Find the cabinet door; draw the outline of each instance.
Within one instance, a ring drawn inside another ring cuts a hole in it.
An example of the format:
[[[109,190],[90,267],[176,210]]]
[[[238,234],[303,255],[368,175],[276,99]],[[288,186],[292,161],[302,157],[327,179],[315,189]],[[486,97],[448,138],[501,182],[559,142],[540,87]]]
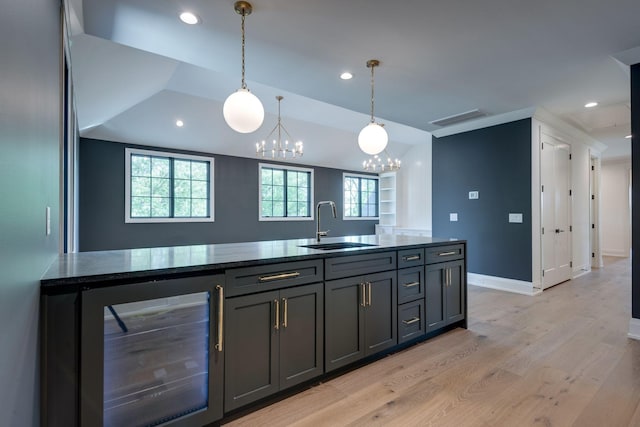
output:
[[[324,368],[323,359],[323,329],[323,283],[280,290],[280,300],[281,322],[279,332],[280,377],[279,384],[281,390],[313,378],[323,373]]]
[[[425,296],[426,332],[431,332],[445,326],[447,320],[446,313],[446,307],[445,302],[446,296],[444,292],[444,279],[445,271],[444,264],[434,264],[425,266]]]
[[[225,306],[225,329],[226,345],[225,354],[226,358],[225,373],[225,411],[232,410],[278,391],[278,378],[277,342],[278,336],[276,326],[280,322],[276,317],[276,306],[280,304],[278,291],[226,299]]]
[[[364,311],[365,319],[365,355],[371,355],[392,347],[397,344],[397,304],[396,271],[390,271],[366,276],[364,280],[366,284],[366,306]]]
[[[365,356],[364,343],[364,319],[363,315],[364,305],[364,288],[360,277],[335,280],[325,282],[325,370],[328,372],[360,359]]]
[[[463,261],[448,262],[446,265],[449,277],[445,287],[446,293],[446,314],[447,324],[454,323],[465,318],[465,287],[464,266]]]

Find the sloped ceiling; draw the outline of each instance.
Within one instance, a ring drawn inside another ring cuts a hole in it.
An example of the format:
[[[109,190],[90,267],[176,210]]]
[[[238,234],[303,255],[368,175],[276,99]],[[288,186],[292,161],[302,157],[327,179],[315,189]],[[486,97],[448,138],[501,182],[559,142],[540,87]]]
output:
[[[292,135],[305,141],[305,163],[357,169],[364,158],[356,146],[357,133],[368,122],[370,74],[364,63],[373,57],[382,60],[376,72],[376,117],[387,125],[392,155],[400,157],[414,144],[423,143],[436,128],[429,121],[477,108],[492,116],[529,108],[542,107],[615,149],[617,154],[630,152],[630,142],[623,137],[630,132],[628,71],[622,63],[640,62],[640,54],[632,54],[640,44],[640,2],[627,0],[576,0],[516,2],[506,0],[430,2],[414,1],[254,0],[252,14],[247,17],[247,76],[249,88],[261,99],[267,112],[264,125],[252,135],[237,135],[224,124],[221,113],[223,100],[240,86],[240,20],[230,0],[135,1],[111,0],[74,0],[78,24],[72,40],[72,62],[81,131],[84,136],[253,157],[254,142],[265,137],[275,123],[277,108],[276,95],[283,95],[283,121]],[[183,9],[196,12],[202,23],[189,27],[176,18]],[[338,80],[338,74],[347,69],[356,75],[352,81]],[[601,105],[586,112],[583,105],[593,99]],[[180,117],[186,125],[179,129],[173,124]]]

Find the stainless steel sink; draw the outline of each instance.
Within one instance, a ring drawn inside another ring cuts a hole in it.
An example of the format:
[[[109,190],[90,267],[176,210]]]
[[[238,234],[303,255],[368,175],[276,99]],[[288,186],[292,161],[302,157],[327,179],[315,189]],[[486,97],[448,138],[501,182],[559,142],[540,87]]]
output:
[[[329,250],[350,248],[365,247],[377,246],[378,245],[364,243],[354,242],[335,242],[333,243],[323,243],[304,245],[300,245],[300,247],[323,250]]]

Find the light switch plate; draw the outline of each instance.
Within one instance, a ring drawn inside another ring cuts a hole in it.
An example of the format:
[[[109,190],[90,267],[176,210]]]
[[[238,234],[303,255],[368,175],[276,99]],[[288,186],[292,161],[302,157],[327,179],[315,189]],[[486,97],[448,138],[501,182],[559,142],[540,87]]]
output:
[[[523,214],[521,213],[509,213],[509,223],[522,223],[523,221]]]
[[[454,222],[458,221],[458,214],[456,213],[451,213],[449,214],[450,216],[450,222]]]
[[[51,208],[48,206],[47,205],[45,216],[46,216],[45,221],[46,219],[46,228],[45,232],[48,237],[51,233]]]
[[[475,199],[479,199],[479,191],[471,191],[468,193],[468,197],[470,200]]]

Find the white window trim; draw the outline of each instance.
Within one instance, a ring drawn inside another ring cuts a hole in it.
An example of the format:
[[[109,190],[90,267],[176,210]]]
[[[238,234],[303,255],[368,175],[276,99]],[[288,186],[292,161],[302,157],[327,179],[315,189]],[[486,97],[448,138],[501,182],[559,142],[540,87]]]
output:
[[[351,173],[344,172],[343,175],[342,187],[343,209],[343,220],[350,221],[374,221],[379,220],[380,206],[380,183],[379,176],[375,175],[370,175]],[[372,217],[355,217],[346,215],[346,204],[344,198],[344,183],[346,177],[350,177],[372,179],[376,180],[378,183],[377,187],[378,189],[378,206],[377,208],[378,216]]]
[[[181,154],[170,152],[157,151],[131,148],[125,148],[125,223],[183,223],[206,222],[214,222],[214,158],[210,157]],[[209,207],[210,217],[202,218],[199,217],[189,218],[131,218],[130,210],[131,206],[131,154],[137,154],[149,156],[168,157],[179,159],[202,161],[206,161],[210,164],[209,171]]]
[[[258,184],[258,197],[259,201],[258,216],[258,220],[267,222],[280,221],[314,221],[314,169],[277,164],[263,163],[259,163]],[[261,173],[263,168],[289,170],[305,172],[310,172],[310,204],[309,208],[310,212],[310,217],[262,217],[261,213],[262,211],[262,188]]]

